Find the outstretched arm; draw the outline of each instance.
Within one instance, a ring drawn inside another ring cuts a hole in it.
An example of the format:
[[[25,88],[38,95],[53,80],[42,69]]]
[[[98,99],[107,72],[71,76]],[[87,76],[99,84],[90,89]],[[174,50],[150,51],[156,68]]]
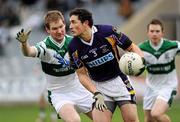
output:
[[[17,35],[16,39],[21,43],[21,47],[23,55],[26,56],[31,57],[35,57],[36,56],[36,52],[37,52],[35,47],[33,46],[29,46],[31,45],[27,42],[29,34],[30,34],[31,30],[30,30],[26,32],[24,32],[24,29],[21,29],[21,31],[17,33]]]

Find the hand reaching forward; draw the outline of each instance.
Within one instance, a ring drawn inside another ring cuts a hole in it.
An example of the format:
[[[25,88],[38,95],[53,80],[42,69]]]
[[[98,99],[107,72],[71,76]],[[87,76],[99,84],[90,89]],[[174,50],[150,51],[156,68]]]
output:
[[[31,30],[30,30],[26,32],[24,32],[24,29],[20,29],[22,30],[17,33],[17,37],[16,38],[19,42],[24,43],[28,40],[28,37],[31,32]]]

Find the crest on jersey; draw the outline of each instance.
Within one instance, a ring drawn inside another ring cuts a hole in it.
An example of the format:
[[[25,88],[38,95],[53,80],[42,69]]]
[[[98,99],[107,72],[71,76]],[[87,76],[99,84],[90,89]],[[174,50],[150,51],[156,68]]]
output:
[[[83,63],[79,60],[78,55],[78,51],[76,49],[76,51],[72,53],[72,57],[75,65],[78,67],[80,67],[82,64]]]
[[[108,47],[106,46],[108,45],[103,45],[99,48],[102,49],[102,53],[105,53],[109,51]]]
[[[69,67],[70,65],[70,61],[64,58],[59,54],[55,54],[54,56],[58,61],[61,65],[62,63],[62,67]]]

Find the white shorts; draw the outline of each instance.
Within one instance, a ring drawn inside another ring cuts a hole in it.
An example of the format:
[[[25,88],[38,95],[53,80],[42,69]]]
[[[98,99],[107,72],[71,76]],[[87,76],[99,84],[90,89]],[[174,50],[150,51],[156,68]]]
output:
[[[68,104],[66,103],[71,104],[73,104],[78,113],[87,113],[92,110],[92,105],[94,101],[93,96],[91,93],[82,86],[81,85],[77,87],[76,88],[76,89],[71,90],[73,91],[67,92],[63,92],[63,94],[61,90],[59,90],[47,91],[49,92],[48,95],[49,102],[52,104],[55,109],[56,109],[56,110],[58,114],[63,105]]]
[[[152,88],[147,87],[145,93],[143,103],[143,109],[146,110],[151,110],[153,106],[156,99],[161,99],[168,103],[170,105],[171,105],[173,98],[176,94],[176,92],[175,88],[170,88],[166,87],[168,88],[163,88],[155,90],[150,89]]]
[[[95,82],[94,80],[94,82],[96,85],[96,87],[104,96],[105,101],[119,101],[128,100],[133,101],[131,100],[135,101],[135,92],[133,88],[130,83],[130,81],[123,82],[121,78],[119,76],[115,78],[104,82]]]

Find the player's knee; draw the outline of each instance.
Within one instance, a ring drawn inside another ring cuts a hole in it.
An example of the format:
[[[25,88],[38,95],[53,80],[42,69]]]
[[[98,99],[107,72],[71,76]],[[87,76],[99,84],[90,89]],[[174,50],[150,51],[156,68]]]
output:
[[[133,117],[124,118],[124,122],[139,122],[138,117],[133,116]]]
[[[160,119],[160,115],[161,116],[159,112],[155,111],[151,111],[151,114],[152,118],[156,119],[157,121],[158,119],[159,117]]]
[[[75,115],[73,116],[72,114],[71,116],[66,118],[65,121],[66,122],[81,122],[80,116]]]
[[[150,116],[145,116],[144,121],[145,122],[153,122],[153,118]]]

